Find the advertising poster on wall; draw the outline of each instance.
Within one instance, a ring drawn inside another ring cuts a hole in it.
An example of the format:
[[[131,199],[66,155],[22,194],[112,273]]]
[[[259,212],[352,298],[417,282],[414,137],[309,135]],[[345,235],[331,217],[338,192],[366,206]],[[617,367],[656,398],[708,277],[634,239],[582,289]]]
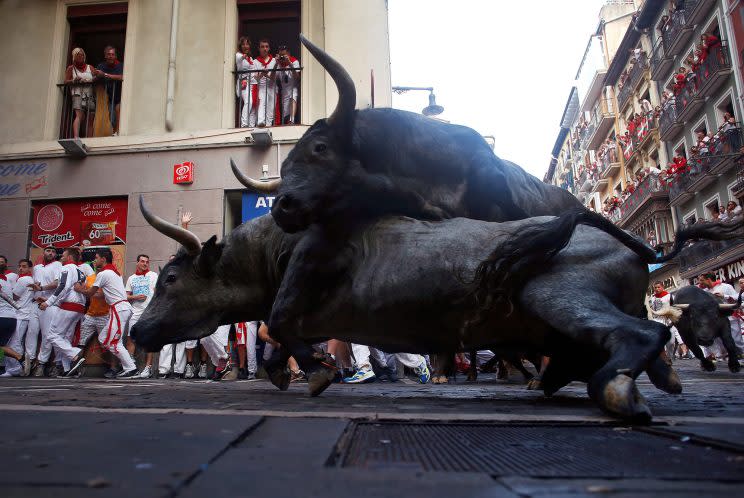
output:
[[[275,194],[260,194],[252,192],[242,192],[242,222],[259,217],[270,212],[275,198]]]
[[[111,248],[114,258],[114,265],[122,272],[124,268],[128,201],[126,197],[110,198],[74,199],[36,202],[32,203],[32,219],[30,257],[35,264],[40,259],[44,248],[52,245],[60,251],[66,247],[79,247],[83,252],[83,259],[87,262],[94,258],[96,247],[106,246]]]

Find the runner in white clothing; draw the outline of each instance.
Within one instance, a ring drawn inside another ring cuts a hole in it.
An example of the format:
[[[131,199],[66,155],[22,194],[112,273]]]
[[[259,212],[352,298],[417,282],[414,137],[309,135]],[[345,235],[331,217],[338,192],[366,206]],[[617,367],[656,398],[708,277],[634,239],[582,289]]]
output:
[[[133,309],[133,313],[127,329],[127,349],[131,355],[135,350],[135,343],[129,335],[129,331],[137,322],[150,302],[154,293],[156,282],[157,282],[158,274],[150,270],[150,259],[148,255],[144,254],[137,255],[137,264],[135,274],[130,276],[127,280],[125,288],[127,298],[131,304]],[[152,366],[154,353],[148,352],[146,356],[146,365],[138,375],[139,378],[149,378],[152,374]]]
[[[73,290],[74,285],[84,280],[84,276],[78,267],[81,257],[80,250],[74,246],[64,250],[61,261],[64,265],[60,275],[58,287],[54,290],[52,295],[39,305],[39,309],[43,311],[52,306],[56,306],[60,309],[53,316],[49,332],[49,337],[55,352],[57,359],[61,359],[66,375],[70,376],[78,370],[85,360],[81,349],[72,345],[72,339],[85,311],[85,296]]]
[[[32,271],[33,265],[29,259],[21,259],[19,263],[18,273],[19,277],[13,288],[13,297],[18,307],[16,314],[17,321],[16,330],[9,346],[19,352],[25,350],[25,360],[23,366],[15,360],[6,360],[6,371],[13,376],[29,376],[32,361],[36,358],[36,349],[38,344],[39,326],[38,314],[39,310],[34,300],[34,291],[29,288],[33,283]]]
[[[55,248],[50,246],[44,249],[43,254],[43,263],[34,266],[33,272],[34,286],[31,288],[36,292],[35,299],[37,303],[43,302],[50,297],[53,291],[57,288],[62,267],[61,263],[57,261],[57,257]],[[53,317],[59,308],[55,307],[48,307],[43,311],[39,311],[39,323],[41,335],[41,344],[38,355],[36,368],[34,368],[33,376],[42,376],[52,351],[52,344],[49,338],[49,334]]]
[[[699,275],[699,286],[706,291],[721,299],[723,303],[736,303],[740,294],[731,285],[716,279],[717,275],[711,273]],[[744,343],[742,336],[738,318],[733,316],[729,316],[732,337],[736,346],[740,354],[744,349]],[[714,345],[708,348],[711,352],[705,357],[715,354],[719,357],[724,357],[727,353],[720,338],[716,338]],[[709,351],[703,350],[707,353]]]
[[[87,289],[79,283],[75,284],[74,290],[89,297],[94,295],[100,288],[103,292],[104,298],[110,307],[109,324],[99,335],[99,341],[104,348],[112,352],[120,360],[123,370],[116,378],[127,378],[135,376],[137,372],[135,362],[122,344],[121,338],[132,315],[132,307],[128,301],[121,275],[113,264],[113,256],[111,250],[105,246],[96,250],[95,266],[102,269],[97,275],[93,286]]]
[[[4,274],[6,281],[11,282],[9,283],[14,286],[20,276],[16,273],[12,272],[7,265],[7,259],[4,255],[0,255],[0,274]]]
[[[669,327],[672,333],[670,339],[665,347],[667,356],[673,359],[675,350],[675,342],[680,345],[680,351],[684,346],[682,339],[676,327],[672,326],[671,321],[667,318],[656,314],[661,310],[671,306],[671,295],[665,289],[662,281],[656,281],[653,285],[654,294],[651,295],[648,300],[648,308],[650,312],[652,320],[663,324]]]

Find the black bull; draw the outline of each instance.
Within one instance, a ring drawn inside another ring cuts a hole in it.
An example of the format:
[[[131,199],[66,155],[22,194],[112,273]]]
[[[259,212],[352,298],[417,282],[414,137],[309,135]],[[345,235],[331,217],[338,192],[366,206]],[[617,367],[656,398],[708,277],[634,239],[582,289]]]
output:
[[[333,78],[339,91],[337,107],[329,118],[318,120],[295,145],[282,165],[281,180],[262,182],[244,177],[233,163],[233,169],[245,185],[260,191],[279,191],[271,211],[278,225],[288,233],[306,230],[306,235],[287,263],[286,279],[279,288],[268,326],[281,342],[311,309],[319,305],[316,298],[347,273],[342,260],[336,257],[351,238],[367,224],[389,214],[403,215],[418,219],[437,220],[460,217],[499,222],[549,215],[556,216],[573,209],[585,209],[579,201],[566,190],[542,182],[515,164],[497,157],[479,134],[470,128],[441,122],[412,113],[393,109],[375,109],[355,110],[356,94],[353,80],[339,63],[303,37],[302,42]],[[658,258],[652,249],[607,221],[603,229],[634,248],[648,263],[666,261],[670,256]]]
[[[667,326],[641,318],[648,273],[645,261],[615,238],[598,229],[576,223],[596,224],[599,215],[572,212],[558,218],[541,217],[500,224],[460,218],[434,223],[396,217],[383,219],[353,237],[345,249],[350,273],[318,300],[322,304],[304,316],[292,342],[285,342],[282,349],[295,356],[314,382],[327,386],[326,374],[306,354],[307,344],[333,338],[371,345],[390,352],[442,353],[459,349],[490,348],[503,353],[534,353],[551,355],[552,360],[543,377],[545,393],[551,394],[573,380],[587,381],[589,396],[611,414],[647,421],[651,413],[633,380],[645,369],[656,386],[670,393],[682,390],[676,375],[658,356],[669,336]],[[220,324],[267,318],[283,277],[283,267],[302,236],[284,234],[268,215],[239,226],[218,244],[214,236],[201,247],[196,236],[149,213],[141,202],[144,217],[157,229],[184,244],[184,248],[161,272],[152,301],[131,332],[137,343],[153,351],[166,344],[210,335]],[[469,282],[476,276],[481,319],[473,320]],[[488,301],[498,301],[489,309]]]
[[[716,367],[712,361],[706,358],[699,346],[711,346],[716,338],[720,338],[722,343],[728,354],[728,367],[731,372],[739,372],[741,368],[738,359],[739,352],[732,336],[730,323],[728,318],[741,304],[741,295],[738,303],[726,304],[720,302],[711,294],[695,286],[686,286],[673,293],[672,298],[673,306],[668,309],[661,309],[659,315],[667,317],[677,329],[683,341],[701,363],[701,367],[707,371],[714,371]]]

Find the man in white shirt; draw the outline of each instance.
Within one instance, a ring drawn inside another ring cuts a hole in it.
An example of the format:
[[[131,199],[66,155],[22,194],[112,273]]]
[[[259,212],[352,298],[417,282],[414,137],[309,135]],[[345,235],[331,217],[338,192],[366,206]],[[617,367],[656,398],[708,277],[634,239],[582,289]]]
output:
[[[137,322],[150,302],[154,293],[156,282],[157,282],[158,274],[150,270],[150,259],[148,255],[144,254],[139,254],[137,260],[135,274],[130,276],[127,280],[125,288],[128,300],[132,306],[133,312],[127,331],[127,349],[132,356],[135,350],[135,346],[134,342],[129,335],[129,331]],[[152,365],[154,353],[148,352],[146,356],[146,365],[138,375],[141,378],[149,378],[152,374]]]
[[[257,127],[272,126],[274,121],[277,88],[276,85],[276,61],[270,53],[270,43],[268,39],[261,39],[259,42],[259,56],[254,61],[254,69],[261,71],[255,74],[258,86]]]
[[[78,267],[81,260],[81,251],[75,247],[71,247],[64,250],[61,260],[63,267],[60,273],[58,286],[49,297],[39,304],[39,308],[42,312],[53,305],[59,308],[53,316],[49,332],[49,339],[54,349],[56,359],[61,359],[66,376],[74,374],[82,365],[85,360],[82,350],[72,345],[72,341],[77,327],[85,312],[86,297],[72,289],[75,284],[84,281],[85,277]]]
[[[4,255],[0,255],[0,274],[3,274],[8,282],[10,282],[13,286],[15,284],[19,276],[19,275],[15,273],[8,269],[7,263],[7,259]]]
[[[6,361],[6,372],[13,376],[29,376],[32,362],[35,358],[39,332],[38,307],[34,301],[34,292],[28,287],[33,285],[32,271],[33,263],[26,258],[19,261],[18,279],[13,288],[12,293],[18,307],[16,314],[17,322],[15,332],[9,344],[12,349],[19,352],[25,350],[25,360],[23,365],[12,359]]]
[[[131,356],[122,344],[122,336],[132,315],[132,307],[128,300],[121,276],[113,263],[113,255],[110,249],[105,246],[96,250],[95,262],[96,268],[101,268],[92,287],[88,288],[79,283],[75,283],[74,290],[88,297],[93,296],[100,288],[103,292],[104,298],[110,309],[108,327],[99,334],[99,341],[103,347],[113,353],[120,360],[123,370],[116,378],[129,378],[135,376],[137,372],[135,363]]]
[[[701,288],[706,291],[721,299],[723,303],[736,303],[738,299],[739,294],[731,285],[718,280],[716,274],[712,273],[703,274],[698,277],[698,283]],[[735,344],[740,353],[744,350],[744,342],[742,339],[742,332],[737,318],[733,316],[728,317],[731,327],[731,333]],[[714,345],[707,349],[711,350],[711,353],[715,354],[721,357],[727,353],[719,338],[716,338]]]
[[[278,48],[277,61],[277,68],[282,70],[277,71],[277,79],[280,91],[282,124],[294,124],[297,110],[297,102],[299,94],[300,70],[299,72],[300,65],[298,60],[290,55],[286,46],[283,45]]]
[[[53,291],[57,288],[59,282],[59,278],[62,268],[62,264],[58,261],[55,248],[50,246],[44,249],[43,254],[43,262],[34,266],[33,271],[34,284],[32,288],[36,292],[35,299],[37,303],[43,302],[52,295]],[[52,344],[49,338],[49,334],[53,317],[59,308],[53,306],[48,307],[44,310],[39,312],[39,323],[41,335],[41,345],[37,359],[37,364],[32,375],[39,377],[44,375],[46,364],[51,356],[52,348]],[[59,373],[53,369],[50,373],[55,376]]]
[[[675,341],[680,347],[681,353],[684,346],[682,339],[676,327],[672,326],[670,320],[663,316],[658,315],[658,311],[671,306],[671,295],[665,289],[662,281],[656,281],[653,285],[653,289],[654,293],[649,297],[647,305],[651,315],[651,319],[670,327],[672,333],[670,339],[665,348],[669,358],[673,358],[675,350]]]
[[[238,72],[238,76],[236,84],[236,92],[237,96],[240,100],[240,128],[253,127],[256,125],[256,110],[254,103],[257,97],[257,87],[255,73],[251,72],[254,68],[254,59],[250,56],[251,42],[248,37],[240,37],[238,45],[238,51],[236,54],[236,69]]]

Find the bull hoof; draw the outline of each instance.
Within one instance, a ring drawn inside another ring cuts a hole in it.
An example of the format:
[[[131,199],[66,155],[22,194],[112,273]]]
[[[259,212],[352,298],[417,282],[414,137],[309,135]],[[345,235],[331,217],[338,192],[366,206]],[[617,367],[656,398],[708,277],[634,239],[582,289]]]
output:
[[[444,384],[448,383],[448,379],[446,376],[442,375],[437,375],[433,377],[432,378],[431,382],[434,384]]]
[[[526,388],[528,390],[539,390],[543,388],[542,379],[538,377],[534,377],[528,381]]]
[[[706,359],[705,360],[701,360],[701,368],[703,371],[712,372],[716,370],[716,366],[715,363],[710,360]]]
[[[645,399],[638,390],[633,379],[625,374],[618,375],[603,383],[605,376],[600,373],[592,378],[588,385],[589,396],[599,404],[601,408],[611,414],[628,420],[634,423],[643,424],[651,423],[652,415]]]
[[[289,387],[291,379],[291,375],[290,371],[286,368],[278,368],[269,372],[269,378],[272,384],[274,385],[282,391],[286,391]]]
[[[308,388],[310,395],[314,397],[320,395],[332,382],[335,377],[336,371],[337,370],[323,366],[308,374]]]
[[[729,360],[728,365],[730,372],[735,373],[739,373],[741,369],[741,366],[737,358],[731,358],[730,356]]]
[[[665,362],[661,357],[658,357],[652,361],[647,370],[647,374],[654,386],[663,391],[670,394],[680,394],[682,391],[682,385],[680,379],[670,363]]]
[[[477,380],[477,374],[468,373],[466,380],[468,382],[476,382]]]

